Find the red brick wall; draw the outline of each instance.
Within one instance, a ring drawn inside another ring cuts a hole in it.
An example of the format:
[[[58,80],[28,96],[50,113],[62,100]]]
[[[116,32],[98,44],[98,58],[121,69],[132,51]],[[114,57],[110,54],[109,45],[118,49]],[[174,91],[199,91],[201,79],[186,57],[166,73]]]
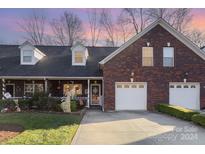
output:
[[[103,66],[104,85],[105,91],[105,99],[104,97],[105,105],[105,110],[115,110],[115,82],[130,82],[130,78],[131,72],[134,72],[134,82],[148,82],[148,97],[147,95],[148,103],[148,109],[152,108],[154,104],[159,103],[169,103],[169,82],[183,82],[185,72],[189,73],[187,82],[200,82],[201,88],[200,96],[201,102],[201,108],[205,108],[205,61],[173,36],[160,26],[156,26],[156,27],[135,42],[119,54],[109,61]],[[154,53],[154,67],[142,67],[142,47],[146,46],[146,42],[150,42],[150,47],[152,45]],[[171,42],[171,47],[174,47],[175,61],[175,66],[172,68],[163,67],[163,47],[167,47],[167,42]]]

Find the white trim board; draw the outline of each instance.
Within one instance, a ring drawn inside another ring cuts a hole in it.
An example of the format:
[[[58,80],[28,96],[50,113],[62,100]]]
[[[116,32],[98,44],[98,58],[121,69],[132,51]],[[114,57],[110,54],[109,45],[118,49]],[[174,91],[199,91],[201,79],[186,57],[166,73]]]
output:
[[[23,80],[27,79],[25,80],[31,79],[29,80],[34,79],[39,79],[43,80],[47,79],[54,80],[68,80],[66,79],[73,80],[85,80],[92,79],[97,80],[97,79],[101,80],[104,78],[102,77],[66,77],[50,76],[0,76],[1,79],[16,79]]]
[[[134,36],[126,42],[119,48],[108,56],[99,62],[102,65],[106,63],[115,56],[121,52],[136,41],[152,29],[158,25],[162,26],[162,27],[179,40],[185,45],[204,60],[205,60],[205,53],[195,44],[182,34],[175,29],[168,23],[163,19],[160,18],[147,27],[142,31],[136,35]]]

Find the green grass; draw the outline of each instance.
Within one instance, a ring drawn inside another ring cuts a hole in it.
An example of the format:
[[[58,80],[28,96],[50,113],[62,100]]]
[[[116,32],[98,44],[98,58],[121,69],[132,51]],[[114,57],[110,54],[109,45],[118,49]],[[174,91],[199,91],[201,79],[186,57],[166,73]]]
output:
[[[70,144],[78,128],[81,118],[79,115],[54,114],[41,113],[8,113],[4,114],[0,114],[0,125],[1,123],[14,124],[18,124],[24,127],[25,131],[15,137],[1,143],[0,144],[53,144]]]

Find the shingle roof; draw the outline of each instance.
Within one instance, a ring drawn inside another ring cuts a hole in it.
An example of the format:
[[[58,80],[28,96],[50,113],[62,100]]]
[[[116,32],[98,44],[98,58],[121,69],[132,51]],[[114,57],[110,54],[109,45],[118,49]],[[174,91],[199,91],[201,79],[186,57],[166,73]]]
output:
[[[98,77],[102,76],[102,73],[99,68],[99,62],[111,53],[117,49],[118,48],[112,47],[87,47],[89,55],[88,59],[87,60],[86,66],[72,66],[72,57],[70,47],[66,46],[36,46],[36,49],[37,48],[43,52],[46,56],[42,59],[35,65],[20,65],[20,50],[18,45],[0,45],[0,76],[45,76],[68,77]]]

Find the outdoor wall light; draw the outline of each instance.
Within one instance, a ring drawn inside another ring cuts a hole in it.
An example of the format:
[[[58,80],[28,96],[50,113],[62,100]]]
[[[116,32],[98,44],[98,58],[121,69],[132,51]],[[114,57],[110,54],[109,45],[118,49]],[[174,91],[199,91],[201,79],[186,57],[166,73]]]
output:
[[[131,72],[131,76],[130,81],[133,82],[134,80],[133,75],[134,77],[134,72]]]
[[[150,46],[150,42],[147,42],[147,46],[149,47]]]
[[[184,81],[185,84],[187,81],[188,76],[188,72],[185,72],[183,81]]]
[[[184,83],[188,82],[187,81],[186,77],[185,79],[184,77]]]
[[[170,47],[170,42],[167,42],[167,46]]]

